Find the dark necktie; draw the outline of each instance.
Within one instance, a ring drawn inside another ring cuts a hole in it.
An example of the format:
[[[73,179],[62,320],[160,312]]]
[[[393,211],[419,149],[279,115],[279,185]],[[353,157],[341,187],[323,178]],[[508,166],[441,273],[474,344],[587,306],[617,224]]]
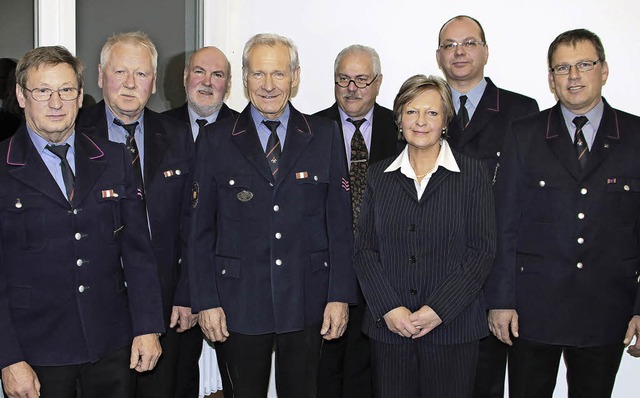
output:
[[[460,105],[457,116],[459,122],[462,129],[465,129],[467,125],[469,122],[469,115],[465,105],[468,99],[466,95],[461,95],[459,99],[460,99]]]
[[[587,117],[583,116],[578,116],[573,119],[573,123],[576,127],[575,137],[574,142],[574,147],[575,147],[581,169],[585,169],[584,168],[586,164],[589,152],[587,144],[582,130],[584,126],[588,121]]]
[[[363,194],[366,186],[366,178],[368,163],[368,153],[365,141],[362,133],[360,129],[361,125],[367,120],[365,119],[354,120],[348,117],[347,121],[351,123],[355,126],[355,131],[351,141],[351,154],[350,177],[350,184],[352,200],[353,222],[353,230],[355,235],[360,211],[360,206],[363,198]]]
[[[199,143],[204,132],[204,128],[207,124],[208,123],[206,119],[197,119],[196,122],[198,124],[199,128],[195,143],[197,147]]]
[[[126,142],[126,145],[129,150],[131,157],[131,162],[133,166],[137,185],[138,187],[143,188],[143,182],[142,173],[139,154],[138,147],[135,140],[135,129],[139,122],[135,122],[130,124],[125,124],[118,119],[114,119],[114,123],[122,127],[126,130],[128,134]]]
[[[262,122],[266,125],[266,126],[271,132],[271,133],[268,139],[265,153],[273,176],[275,177],[278,171],[279,167],[279,160],[281,153],[281,147],[278,135],[277,134],[277,129],[280,124],[280,121],[272,121],[266,120]]]
[[[67,152],[69,148],[69,144],[62,145],[47,145],[47,149],[58,157],[61,161],[60,166],[65,187],[66,194],[69,202],[71,202],[73,198],[74,188],[74,176],[70,166],[66,157]]]

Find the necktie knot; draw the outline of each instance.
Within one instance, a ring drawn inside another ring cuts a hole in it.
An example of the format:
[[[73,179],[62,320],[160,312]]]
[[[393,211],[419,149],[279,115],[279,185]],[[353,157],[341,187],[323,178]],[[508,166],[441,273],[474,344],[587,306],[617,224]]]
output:
[[[129,136],[133,136],[136,128],[139,123],[137,121],[133,123],[127,124],[123,122],[116,118],[114,118],[114,124],[118,125],[122,127],[128,132]]]
[[[460,100],[460,104],[461,106],[465,106],[468,98],[466,95],[461,95],[459,99]]]
[[[47,149],[54,154],[59,158],[62,160],[66,160],[66,155],[70,146],[68,145],[70,144],[57,145],[53,145],[49,144],[51,145],[47,145]]]
[[[576,130],[581,130],[588,121],[588,118],[585,116],[578,116],[573,119],[573,123],[576,127]]]
[[[206,119],[197,119],[196,122],[200,128],[202,128],[206,126],[208,122],[207,121]]]
[[[271,132],[272,133],[277,133],[277,129],[281,123],[279,122],[281,121],[274,121],[266,120],[262,122]]]
[[[348,121],[354,125],[356,129],[356,131],[359,131],[361,126],[366,120],[365,118],[354,120],[350,118],[348,118],[347,121]]]

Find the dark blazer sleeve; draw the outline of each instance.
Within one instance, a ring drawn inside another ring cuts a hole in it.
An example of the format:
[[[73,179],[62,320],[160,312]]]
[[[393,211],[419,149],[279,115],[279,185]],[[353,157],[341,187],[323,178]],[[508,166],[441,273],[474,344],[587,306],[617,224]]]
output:
[[[0,369],[24,360],[24,356],[15,332],[11,316],[10,315],[7,284],[7,279],[5,275],[5,268],[2,254],[2,241],[0,238],[0,327]]]

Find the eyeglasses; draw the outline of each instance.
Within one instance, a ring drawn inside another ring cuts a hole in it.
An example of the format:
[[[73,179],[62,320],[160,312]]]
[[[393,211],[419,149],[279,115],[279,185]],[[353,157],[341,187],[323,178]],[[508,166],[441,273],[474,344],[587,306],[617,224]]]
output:
[[[53,93],[58,93],[61,100],[66,101],[73,101],[79,97],[79,89],[74,87],[67,87],[61,88],[57,90],[53,90],[49,88],[39,88],[29,89],[23,86],[23,89],[29,92],[34,100],[38,102],[45,102],[49,101]]]
[[[446,42],[438,47],[446,51],[451,51],[455,50],[459,46],[467,50],[472,50],[478,47],[482,47],[486,45],[486,42],[469,40],[462,42]]]
[[[582,72],[586,72],[592,70],[598,62],[603,62],[599,59],[593,61],[582,61],[572,65],[570,64],[564,64],[558,65],[549,69],[553,73],[557,75],[565,75],[569,74],[572,67],[575,67],[578,71]]]
[[[342,88],[346,88],[353,82],[356,87],[360,89],[364,89],[374,83],[378,76],[377,74],[370,82],[366,82],[366,79],[359,77],[355,79],[351,79],[347,76],[339,76],[337,81],[335,81],[335,84]]]

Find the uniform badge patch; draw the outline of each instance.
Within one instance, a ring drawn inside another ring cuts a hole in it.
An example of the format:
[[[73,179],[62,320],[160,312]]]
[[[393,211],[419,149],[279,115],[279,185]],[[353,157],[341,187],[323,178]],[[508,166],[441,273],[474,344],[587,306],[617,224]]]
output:
[[[243,201],[241,202],[246,202],[250,201],[253,197],[254,196],[252,192],[245,190],[241,190],[237,195],[238,200]]]
[[[295,178],[298,179],[304,179],[308,178],[308,172],[304,171],[305,172],[299,172],[295,173]]]
[[[192,208],[196,208],[198,203],[199,195],[199,184],[196,182],[194,182],[192,190]]]
[[[110,189],[106,190],[102,190],[101,193],[101,197],[104,198],[112,198],[110,197],[116,198],[119,196],[117,192],[116,193],[113,189]]]
[[[344,190],[348,192],[350,189],[349,181],[343,177],[341,180],[341,185]]]

